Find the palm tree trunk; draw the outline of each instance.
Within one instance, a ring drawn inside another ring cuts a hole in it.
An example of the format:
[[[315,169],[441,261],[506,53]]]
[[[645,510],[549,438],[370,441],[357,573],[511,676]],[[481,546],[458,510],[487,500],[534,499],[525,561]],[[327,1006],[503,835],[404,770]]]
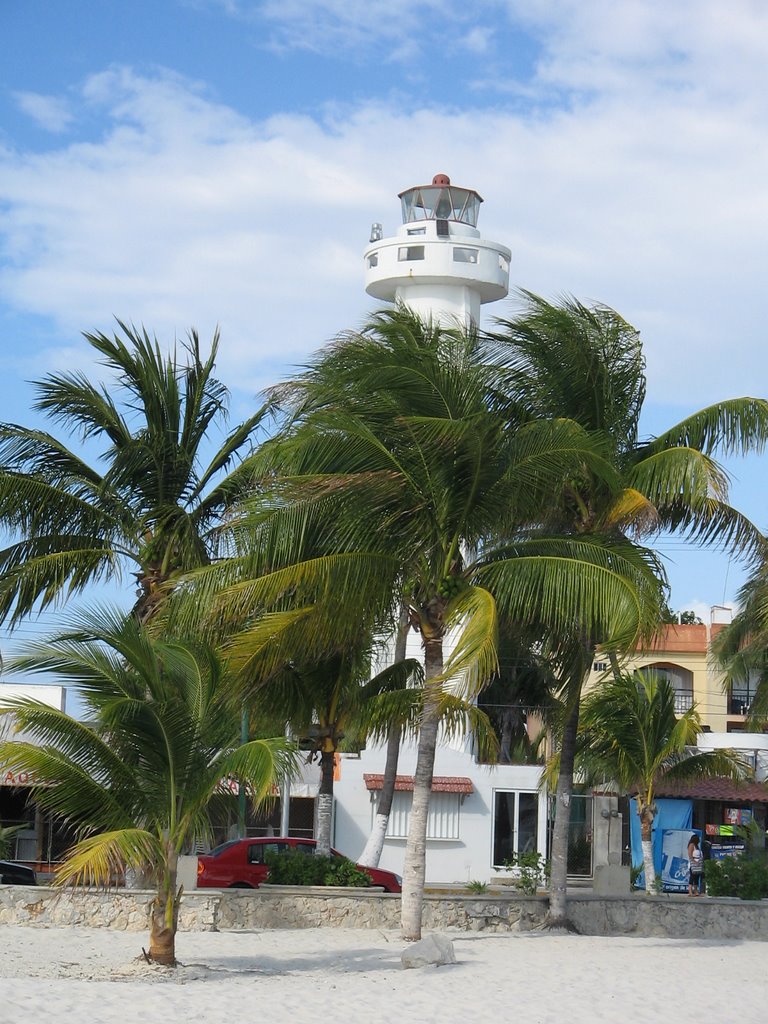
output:
[[[545,924],[549,928],[560,928],[575,929],[567,917],[567,863],[571,799],[573,787],[574,764],[580,705],[579,697],[576,693],[564,727],[560,757],[560,768],[556,790],[556,805],[551,852],[551,864],[549,910]]]
[[[384,775],[383,782],[371,831],[365,847],[359,859],[358,863],[371,867],[377,867],[383,850],[395,789],[401,737],[400,727],[391,726],[388,735]]]
[[[425,638],[425,698],[420,727],[416,768],[414,778],[414,788],[404,866],[401,909],[401,924],[402,936],[407,942],[420,940],[426,864],[426,843],[429,803],[431,794],[439,721],[439,701],[440,683],[431,682],[442,674],[443,666],[442,636],[435,638]]]
[[[176,966],[175,937],[178,926],[178,911],[183,889],[176,890],[177,876],[177,855],[175,850],[167,849],[167,862],[160,881],[156,895],[151,908],[149,957],[153,962],[167,966]]]
[[[642,851],[646,894],[652,894],[655,890],[656,875],[653,858],[652,839],[652,828],[654,816],[650,809],[647,805],[641,805],[638,796],[638,813],[640,817],[641,831],[641,847]]]
[[[395,790],[401,738],[401,728],[393,724],[388,731],[385,765],[382,789],[378,800],[376,813],[370,835],[358,863],[372,867],[377,867],[381,857]],[[401,611],[394,652],[394,664],[401,662],[406,658],[407,640],[409,627],[408,610],[404,605]]]
[[[334,766],[335,752],[323,750],[320,758],[321,779],[316,806],[315,836],[316,842],[316,854],[330,857],[334,782]]]

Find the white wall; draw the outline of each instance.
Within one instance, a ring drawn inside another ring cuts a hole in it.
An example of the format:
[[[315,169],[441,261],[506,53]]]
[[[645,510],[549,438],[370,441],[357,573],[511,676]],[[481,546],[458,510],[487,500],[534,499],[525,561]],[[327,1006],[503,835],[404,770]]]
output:
[[[541,769],[535,766],[510,765],[488,766],[476,763],[470,752],[440,745],[437,752],[434,776],[457,776],[471,778],[474,792],[463,797],[459,811],[459,839],[427,840],[427,883],[464,883],[472,879],[486,881],[498,873],[492,868],[494,790],[537,791]],[[360,758],[342,756],[340,780],[335,783],[335,834],[333,846],[353,859],[359,858],[370,832],[375,805],[363,779],[363,773],[384,773],[384,749],[377,747],[363,751]],[[386,839],[380,866],[402,874],[406,840],[402,839]],[[398,775],[413,776],[416,764],[416,747],[409,743],[401,751]],[[546,848],[546,797],[542,792],[539,796],[538,849],[543,854]]]

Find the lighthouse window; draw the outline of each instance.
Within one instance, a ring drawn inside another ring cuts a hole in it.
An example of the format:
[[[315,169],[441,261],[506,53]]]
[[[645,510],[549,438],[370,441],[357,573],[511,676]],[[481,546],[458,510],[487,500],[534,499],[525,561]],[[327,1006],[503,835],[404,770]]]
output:
[[[425,248],[422,244],[417,246],[413,246],[399,247],[398,252],[398,261],[407,261],[424,260],[425,256]]]
[[[454,247],[453,252],[453,261],[476,264],[478,261],[478,250],[473,248],[459,247]]]
[[[368,257],[368,267],[373,268],[378,266],[378,253],[374,253]]]
[[[426,227],[420,227],[418,228],[411,228],[407,229],[407,233],[409,236],[420,235],[426,235]]]

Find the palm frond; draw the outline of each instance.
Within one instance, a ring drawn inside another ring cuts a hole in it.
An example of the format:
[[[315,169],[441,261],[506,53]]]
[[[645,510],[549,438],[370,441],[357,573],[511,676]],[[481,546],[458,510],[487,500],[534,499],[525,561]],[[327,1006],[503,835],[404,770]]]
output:
[[[163,852],[158,837],[142,829],[125,828],[117,831],[101,833],[81,840],[70,849],[61,865],[56,870],[54,883],[58,888],[67,885],[107,886],[116,884],[126,868],[141,870],[150,867],[155,871],[164,858]]]

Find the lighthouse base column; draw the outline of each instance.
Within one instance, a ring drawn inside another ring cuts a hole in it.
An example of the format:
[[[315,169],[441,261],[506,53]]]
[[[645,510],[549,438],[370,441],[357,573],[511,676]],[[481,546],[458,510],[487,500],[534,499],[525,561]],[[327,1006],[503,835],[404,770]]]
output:
[[[480,312],[480,296],[474,289],[456,284],[446,285],[408,283],[407,287],[398,287],[395,301],[404,303],[423,320],[435,322],[444,327],[468,327],[479,322]]]

